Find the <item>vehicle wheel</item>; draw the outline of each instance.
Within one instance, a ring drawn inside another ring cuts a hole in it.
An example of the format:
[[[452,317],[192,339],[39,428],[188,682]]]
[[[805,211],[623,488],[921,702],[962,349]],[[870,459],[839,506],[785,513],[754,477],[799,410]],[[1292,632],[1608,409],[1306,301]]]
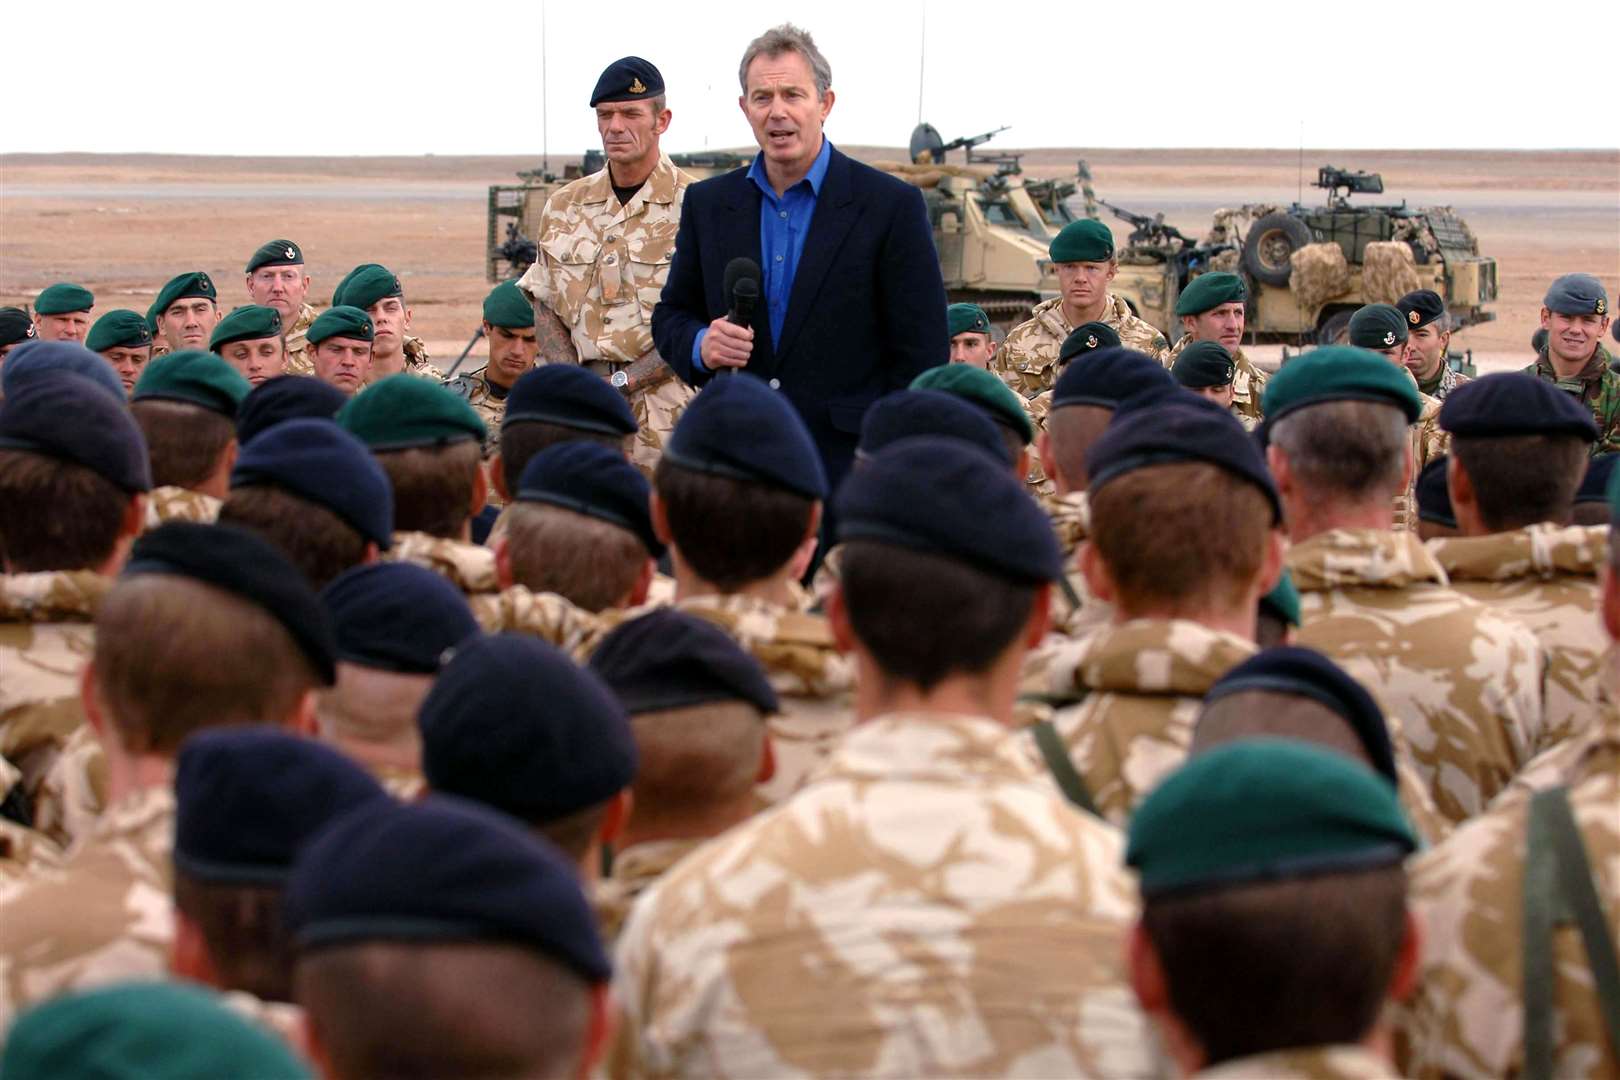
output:
[[[1311,242],[1310,229],[1301,221],[1283,211],[1262,216],[1248,231],[1242,257],[1243,267],[1256,279],[1266,284],[1284,287],[1288,285],[1291,272],[1290,256],[1295,251]]]
[[[1328,316],[1322,323],[1317,333],[1317,345],[1345,344],[1348,340],[1348,327],[1353,311],[1349,309],[1341,309]]]

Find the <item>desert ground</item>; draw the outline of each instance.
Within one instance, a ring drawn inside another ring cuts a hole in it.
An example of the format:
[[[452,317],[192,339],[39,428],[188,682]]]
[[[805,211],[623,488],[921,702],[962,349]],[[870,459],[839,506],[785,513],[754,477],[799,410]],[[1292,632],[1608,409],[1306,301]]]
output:
[[[287,158],[65,154],[0,156],[0,304],[26,303],[55,280],[79,281],[97,293],[97,312],[123,306],[143,311],[165,279],[185,270],[204,269],[214,276],[225,308],[247,301],[242,266],[259,243],[284,235],[303,245],[313,280],[311,301],[322,307],[341,276],[359,262],[380,261],[402,276],[415,332],[426,339],[436,363],[447,369],[477,328],[483,294],[487,186],[516,183],[515,172],[540,166],[540,157]],[[1498,263],[1501,294],[1494,321],[1460,333],[1454,347],[1471,350],[1483,370],[1523,364],[1546,284],[1559,273],[1577,270],[1598,274],[1614,297],[1620,293],[1620,151],[1354,151],[1296,150],[1040,150],[1028,151],[1022,163],[1031,177],[1073,176],[1077,158],[1088,161],[1099,197],[1141,213],[1160,213],[1190,236],[1204,233],[1216,208],[1250,202],[1293,202],[1300,193],[1301,162],[1306,185],[1321,164],[1382,172],[1386,195],[1357,199],[1455,207]],[[899,147],[849,147],[864,160],[904,159]],[[548,162],[555,172],[574,156],[553,153]],[[1130,227],[1111,219],[1121,241]],[[1305,202],[1323,194],[1305,186]],[[466,363],[482,362],[476,347]]]

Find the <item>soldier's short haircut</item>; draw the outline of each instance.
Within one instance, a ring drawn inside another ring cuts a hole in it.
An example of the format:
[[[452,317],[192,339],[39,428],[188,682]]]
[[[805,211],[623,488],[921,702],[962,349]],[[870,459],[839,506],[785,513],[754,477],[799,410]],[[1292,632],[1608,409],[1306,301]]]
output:
[[[1359,1043],[1376,1022],[1391,982],[1405,934],[1407,878],[1399,865],[1368,870],[1319,875],[1146,900],[1141,922],[1164,970],[1172,1012],[1188,1027],[1207,1055],[1207,1065],[1292,1047]]]
[[[766,718],[752,704],[732,700],[633,715],[630,723],[640,759],[632,789],[635,813],[655,822],[673,820],[708,807],[732,802],[752,791],[758,775],[766,736]]]
[[[243,724],[284,724],[294,714],[303,695],[317,686],[317,675],[287,629],[267,611],[224,590],[191,579],[171,575],[147,574],[120,580],[102,602],[95,619],[94,682],[122,745],[133,753],[173,754],[185,738],[201,728]]]
[[[559,507],[529,502],[514,502],[506,509],[504,526],[513,581],[533,591],[558,593],[586,611],[597,612],[622,605],[645,567],[649,554],[641,540],[628,530],[604,520]]]
[[[1139,468],[1090,493],[1091,529],[1089,537],[1118,590],[1117,606],[1128,615],[1147,605],[1189,614],[1229,608],[1241,603],[1261,572],[1273,523],[1272,506],[1260,489],[1218,466],[1202,462],[1180,462]]]
[[[593,442],[625,454],[630,437],[583,430],[545,421],[522,420],[509,422],[502,427],[500,435],[500,452],[503,478],[508,492],[515,498],[518,491],[523,470],[532,458],[551,446],[578,441]]]
[[[375,453],[376,460],[388,476],[394,495],[394,528],[396,532],[416,531],[444,539],[460,540],[472,513],[475,481],[482,456],[481,445],[476,441],[469,440],[441,447],[423,447]]]
[[[196,926],[202,937],[220,988],[247,992],[264,1001],[291,1002],[293,953],[281,917],[281,888],[200,881],[176,866],[173,883],[175,908]]]
[[[1036,587],[1014,583],[953,558],[874,541],[858,540],[842,544],[841,585],[852,630],[884,674],[891,679],[929,690],[951,675],[983,675],[1024,630],[1037,595]]]
[[[378,941],[325,948],[299,956],[294,971],[295,994],[338,1078],[389,1077],[411,1080],[454,1076],[500,1078],[577,1075],[590,1031],[592,990],[574,972],[528,948],[496,942],[430,943]]]
[[[258,533],[275,545],[304,573],[314,588],[319,590],[345,570],[361,564],[366,557],[367,539],[332,510],[276,486],[261,484],[233,488],[221,508],[218,521],[242,526]]]
[[[582,864],[589,854],[604,821],[610,800],[602,802],[563,816],[541,821],[528,821],[531,831],[540,836],[562,851],[577,864]]]
[[[818,99],[825,96],[831,85],[831,66],[815,44],[809,32],[787,22],[770,29],[752,41],[745,50],[739,68],[739,80],[744,96],[748,93],[747,77],[748,69],[753,60],[761,55],[774,59],[786,52],[794,52],[803,57],[812,71]]]
[[[221,456],[236,436],[234,422],[217,412],[189,403],[158,399],[143,399],[130,403],[130,411],[146,438],[154,485],[194,488],[209,478],[219,464]]]
[[[80,570],[100,567],[113,554],[131,495],[89,468],[29,451],[0,449],[0,557],[12,573]]]
[[[1403,414],[1394,406],[1360,401],[1334,401],[1302,408],[1274,422],[1270,440],[1284,452],[1294,475],[1313,495],[1360,503],[1395,497],[1400,491],[1406,451],[1410,448],[1410,430]]]
[[[1194,728],[1190,754],[1198,754],[1235,741],[1248,738],[1282,738],[1308,742],[1354,759],[1371,768],[1372,764],[1364,746],[1347,720],[1330,708],[1302,695],[1263,690],[1247,690],[1224,695],[1202,708]]]
[[[673,464],[668,457],[662,457],[655,471],[654,486],[666,510],[668,525],[681,557],[701,578],[728,593],[769,577],[781,570],[807,536],[816,500],[765,483],[704,473]]]
[[[1088,405],[1068,405],[1050,410],[1046,422],[1051,454],[1058,471],[1066,485],[1073,490],[1085,490],[1087,480],[1086,457],[1090,448],[1101,436],[1112,420],[1115,411],[1104,407]]]
[[[1587,468],[1589,444],[1575,435],[1522,435],[1507,437],[1454,437],[1451,451],[1472,485],[1483,524],[1494,533],[1544,522],[1567,524],[1572,520],[1574,499]]]
[[[381,744],[418,740],[416,716],[433,682],[433,675],[389,671],[340,660],[337,664],[336,685],[317,692],[316,716],[322,738],[337,738]]]

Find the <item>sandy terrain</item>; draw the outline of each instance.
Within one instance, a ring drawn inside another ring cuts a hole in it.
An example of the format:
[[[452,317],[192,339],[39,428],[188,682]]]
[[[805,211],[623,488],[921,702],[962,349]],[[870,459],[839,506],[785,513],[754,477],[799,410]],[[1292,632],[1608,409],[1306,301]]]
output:
[[[222,158],[143,155],[4,155],[0,157],[0,305],[26,302],[54,280],[81,281],[98,295],[98,312],[121,306],[144,310],[163,280],[187,269],[205,269],[216,278],[226,307],[247,301],[241,270],[250,251],[272,237],[289,236],[304,246],[313,278],[312,301],[324,306],[339,278],[360,261],[383,262],[403,277],[416,333],[426,338],[436,360],[447,367],[477,326],[482,295],[487,185],[515,182],[514,171],[539,165],[536,158],[497,157],[329,158]],[[1489,369],[1522,361],[1547,281],[1563,271],[1582,270],[1600,275],[1614,296],[1620,293],[1620,152],[1419,152],[1315,150],[1303,155],[1307,182],[1321,163],[1383,172],[1387,201],[1450,205],[1467,218],[1486,253],[1498,258],[1501,291],[1496,320],[1458,336]],[[1076,158],[1087,158],[1099,197],[1139,212],[1159,213],[1191,236],[1202,233],[1214,208],[1250,201],[1292,202],[1299,194],[1298,151],[1037,150],[1023,159],[1031,176],[1072,175]],[[866,159],[903,157],[895,148],[854,147]],[[1122,240],[1129,227],[1111,221]]]

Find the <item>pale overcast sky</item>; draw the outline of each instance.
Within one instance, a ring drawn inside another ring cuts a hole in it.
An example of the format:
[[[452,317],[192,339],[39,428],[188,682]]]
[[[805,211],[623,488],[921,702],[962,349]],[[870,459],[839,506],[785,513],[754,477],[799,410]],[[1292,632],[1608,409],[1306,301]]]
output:
[[[963,2],[711,2],[442,0],[363,3],[341,0],[206,4],[158,0],[83,0],[76,4],[18,3],[6,8],[3,95],[8,115],[0,150],[317,155],[539,153],[544,132],[555,155],[598,144],[587,97],[602,67],[622,54],[645,55],[663,70],[675,119],[664,146],[673,151],[748,144],[750,135],[737,107],[736,66],[744,45],[761,30],[786,18],[811,30],[831,62],[838,99],[827,127],[835,142],[901,145],[917,120],[920,73],[924,116],[950,138],[1010,123],[998,143],[1010,147],[1293,147],[1328,148],[1613,148],[1620,140],[1613,58],[1620,36],[1620,4],[1612,0],[1553,0],[1527,5],[1436,0],[1288,3],[1139,0],[1130,4]]]

